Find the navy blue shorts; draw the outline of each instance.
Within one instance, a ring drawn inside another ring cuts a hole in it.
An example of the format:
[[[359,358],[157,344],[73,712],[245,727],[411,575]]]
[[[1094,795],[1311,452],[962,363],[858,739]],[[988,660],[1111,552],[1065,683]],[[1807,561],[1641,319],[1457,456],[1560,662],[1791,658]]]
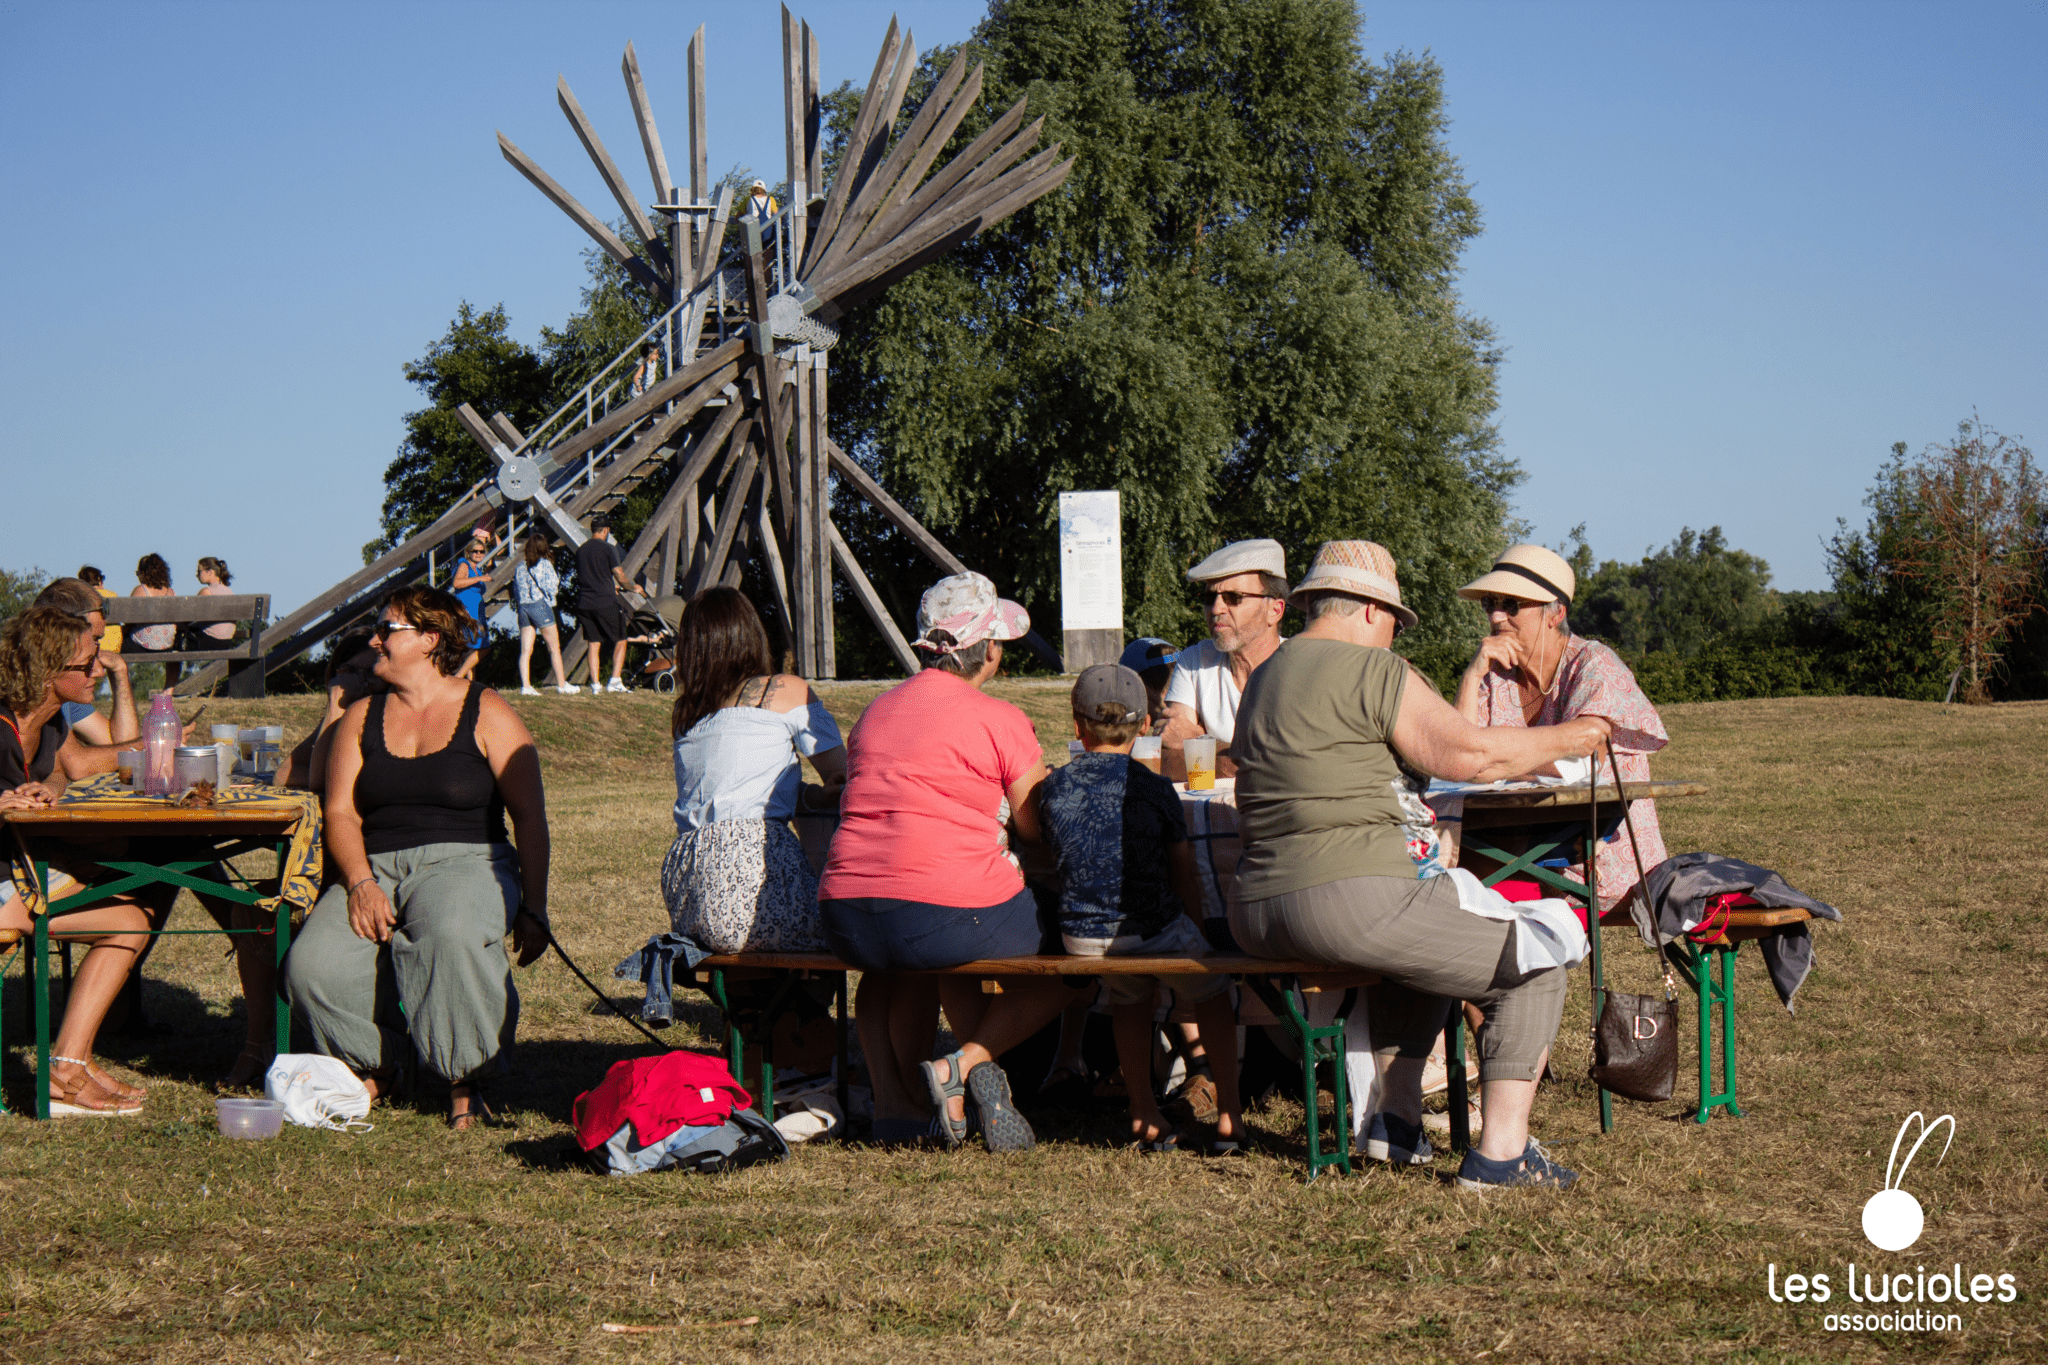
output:
[[[881,897],[821,901],[822,926],[830,950],[843,961],[863,971],[919,971],[940,969],[986,959],[1035,955],[1060,948],[1047,946],[1047,926],[1029,889],[1021,889],[1010,900],[990,907],[960,908]]]

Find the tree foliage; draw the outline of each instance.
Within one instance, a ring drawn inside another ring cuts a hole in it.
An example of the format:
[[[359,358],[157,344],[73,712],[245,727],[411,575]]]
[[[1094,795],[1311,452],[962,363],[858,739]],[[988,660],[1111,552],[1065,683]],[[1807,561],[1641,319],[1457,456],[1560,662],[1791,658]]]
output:
[[[38,567],[22,571],[0,569],[0,620],[9,619],[28,607],[49,581],[49,576]]]
[[[1689,658],[1720,637],[1754,629],[1778,610],[1777,595],[1769,589],[1770,566],[1760,557],[1729,546],[1720,526],[1701,532],[1686,527],[1666,548],[1647,554],[1636,565],[1607,561],[1580,583],[1574,626],[1584,634],[1600,637],[1627,653],[1666,651]]]
[[[1461,311],[1454,287],[1459,251],[1479,230],[1479,214],[1446,141],[1441,71],[1427,58],[1364,59],[1356,10],[1344,0],[999,0],[969,43],[989,67],[984,98],[955,138],[961,146],[1022,95],[1077,164],[1065,187],[849,314],[834,359],[834,435],[973,566],[1056,625],[1058,493],[1112,487],[1123,496],[1127,628],[1185,640],[1203,629],[1182,571],[1222,541],[1266,535],[1282,541],[1297,576],[1321,540],[1365,536],[1389,545],[1425,624],[1416,641],[1473,630],[1476,617],[1451,596],[1504,542],[1515,466],[1501,455],[1492,422],[1497,354],[1488,324]],[[932,575],[843,493],[836,516],[889,597],[910,603]],[[903,121],[954,53],[927,53]],[[833,135],[842,144],[859,97],[847,88],[834,97]]]
[[[1990,675],[2014,629],[2039,607],[2044,545],[2043,502],[2040,477],[2024,444],[1991,429],[1975,417],[1960,424],[1955,442],[1931,444],[1902,471],[1913,514],[1903,527],[1896,568],[1904,576],[1930,588],[1933,598],[1933,638],[1958,655],[1969,701],[1988,701]]]
[[[455,411],[465,401],[484,417],[501,410],[523,429],[545,416],[550,389],[548,368],[532,349],[508,335],[509,321],[502,304],[480,312],[464,300],[443,336],[430,344],[424,356],[403,366],[405,378],[419,387],[431,405],[405,415],[406,436],[385,471],[386,494],[382,511],[383,535],[365,548],[365,563],[433,523],[470,487],[495,471],[490,457],[465,431]]]

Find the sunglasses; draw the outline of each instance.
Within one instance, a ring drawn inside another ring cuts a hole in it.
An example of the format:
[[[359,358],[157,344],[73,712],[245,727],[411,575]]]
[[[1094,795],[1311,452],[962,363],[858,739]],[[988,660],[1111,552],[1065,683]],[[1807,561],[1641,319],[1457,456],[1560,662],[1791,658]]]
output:
[[[1498,611],[1512,617],[1529,608],[1539,608],[1544,604],[1511,597],[1487,595],[1483,595],[1475,599],[1485,615],[1490,616]]]
[[[1275,600],[1272,594],[1211,590],[1206,590],[1200,594],[1200,600],[1205,608],[1211,605],[1220,597],[1228,607],[1234,609],[1247,599],[1258,599]]]
[[[420,628],[408,623],[380,620],[373,629],[373,634],[380,643],[387,643],[393,633],[404,631],[416,631]]]
[[[105,667],[104,660],[96,653],[91,659],[82,663],[67,664],[59,669],[58,673],[76,672],[88,675],[104,671]]]

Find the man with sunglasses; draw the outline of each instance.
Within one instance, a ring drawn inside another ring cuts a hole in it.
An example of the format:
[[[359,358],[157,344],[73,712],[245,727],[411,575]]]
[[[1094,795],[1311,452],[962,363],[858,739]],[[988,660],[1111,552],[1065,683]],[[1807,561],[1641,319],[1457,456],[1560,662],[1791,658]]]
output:
[[[1284,640],[1278,631],[1288,592],[1283,548],[1270,538],[1226,544],[1186,572],[1188,579],[1198,585],[1212,637],[1180,652],[1164,694],[1167,723],[1162,739],[1162,773],[1171,780],[1186,780],[1184,741],[1207,734],[1218,738],[1218,774],[1223,777],[1236,773],[1229,753],[1242,692],[1253,671],[1271,657]]]

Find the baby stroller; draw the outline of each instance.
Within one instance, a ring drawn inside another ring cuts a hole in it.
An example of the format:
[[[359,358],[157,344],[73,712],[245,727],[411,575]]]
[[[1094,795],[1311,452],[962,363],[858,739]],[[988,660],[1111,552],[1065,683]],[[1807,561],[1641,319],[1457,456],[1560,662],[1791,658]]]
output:
[[[675,688],[675,673],[677,632],[686,604],[682,596],[668,595],[655,599],[639,598],[630,608],[630,644],[647,646],[647,651],[641,662],[631,670],[629,685],[647,687],[659,693],[672,693]]]

